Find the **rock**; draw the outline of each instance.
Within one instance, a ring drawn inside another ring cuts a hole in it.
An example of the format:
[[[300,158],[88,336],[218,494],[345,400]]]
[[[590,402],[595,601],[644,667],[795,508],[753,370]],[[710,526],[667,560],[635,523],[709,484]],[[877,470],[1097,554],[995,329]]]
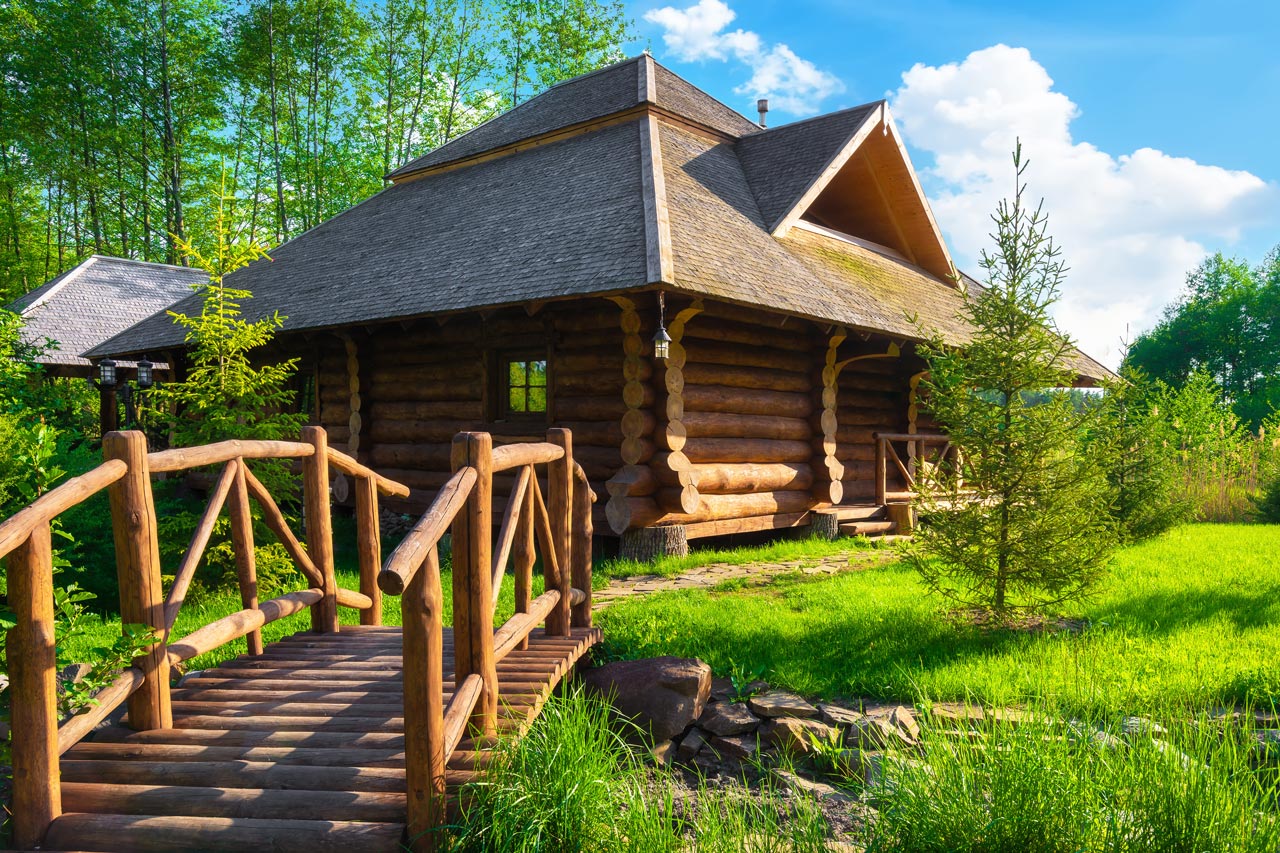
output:
[[[890,722],[889,718],[877,716],[865,718],[847,729],[845,740],[846,745],[866,750],[880,750],[892,748],[907,748],[915,746],[916,742],[904,731]]]
[[[815,718],[819,715],[818,709],[796,694],[780,691],[771,691],[749,699],[751,710],[763,717],[776,718],[780,717]]]
[[[920,735],[920,728],[912,711],[905,706],[897,706],[890,714],[889,721],[906,735],[913,742],[918,742]]]
[[[725,737],[754,732],[761,722],[745,705],[738,703],[721,702],[709,706],[699,719],[698,724],[712,734]]]
[[[710,742],[710,747],[722,756],[740,761],[751,759],[759,752],[759,742],[756,734],[750,734],[730,737],[715,737]]]
[[[971,724],[981,722],[986,718],[983,709],[979,706],[964,705],[957,703],[933,703],[929,710],[928,721],[940,725],[947,725],[958,728],[968,728]]]
[[[730,702],[734,697],[735,693],[731,679],[724,677],[713,677],[711,682],[710,701],[715,702]]]
[[[821,719],[827,724],[833,726],[849,726],[854,725],[865,719],[865,715],[861,711],[833,703],[818,704]]]
[[[813,741],[839,744],[840,740],[840,730],[815,720],[782,717],[771,721],[762,732],[766,744],[793,755],[806,755],[814,750]]]
[[[710,693],[711,671],[708,665],[698,660],[669,657],[661,657],[632,661],[618,661],[585,671],[581,677],[588,690],[606,698],[617,714],[632,721],[651,738],[650,743],[660,743],[682,733],[703,711]]]
[[[684,736],[680,741],[676,753],[677,760],[687,763],[695,757],[700,752],[707,742],[706,736],[703,730],[694,725]]]
[[[659,743],[650,749],[650,753],[655,763],[660,766],[669,766],[674,762],[677,750],[676,743],[671,740],[666,740]]]
[[[61,684],[75,684],[80,682],[92,672],[93,666],[88,663],[73,663],[65,666],[58,675],[58,682]]]
[[[1138,716],[1128,716],[1122,721],[1121,728],[1124,735],[1128,737],[1135,737],[1141,735],[1154,736],[1167,734],[1167,729],[1155,722],[1147,718]]]
[[[830,785],[819,781],[811,780],[785,769],[775,768],[771,772],[773,777],[778,781],[783,788],[798,796],[808,796],[818,800],[851,807],[859,805],[858,799]]]

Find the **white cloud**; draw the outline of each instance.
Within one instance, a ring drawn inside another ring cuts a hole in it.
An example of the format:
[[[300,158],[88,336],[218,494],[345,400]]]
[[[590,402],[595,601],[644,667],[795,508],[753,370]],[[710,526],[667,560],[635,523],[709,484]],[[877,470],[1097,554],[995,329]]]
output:
[[[1031,197],[1044,197],[1050,228],[1071,268],[1056,313],[1059,323],[1091,354],[1114,366],[1119,360],[1127,326],[1130,338],[1157,321],[1161,308],[1181,291],[1186,274],[1209,251],[1235,241],[1243,229],[1269,219],[1280,196],[1276,187],[1245,171],[1233,171],[1145,148],[1115,157],[1071,136],[1071,124],[1080,110],[1065,94],[1054,90],[1049,73],[1024,49],[999,45],[971,53],[963,62],[936,67],[917,65],[903,74],[903,84],[892,96],[892,110],[910,144],[935,158],[927,173],[942,187],[930,193],[933,208],[960,266],[975,275],[978,251],[989,244],[990,218],[997,201],[1012,192],[1013,176],[1010,153],[1018,137],[1031,164],[1027,176]]]
[[[771,108],[797,115],[808,115],[817,111],[822,100],[844,90],[843,82],[796,54],[784,43],[768,45],[756,32],[740,29],[726,31],[737,15],[723,0],[698,0],[695,4],[681,9],[671,6],[651,10],[643,15],[646,20],[661,27],[664,44],[675,57],[683,61],[734,60],[746,65],[752,72],[750,79],[734,89],[735,93],[752,98],[769,98]]]

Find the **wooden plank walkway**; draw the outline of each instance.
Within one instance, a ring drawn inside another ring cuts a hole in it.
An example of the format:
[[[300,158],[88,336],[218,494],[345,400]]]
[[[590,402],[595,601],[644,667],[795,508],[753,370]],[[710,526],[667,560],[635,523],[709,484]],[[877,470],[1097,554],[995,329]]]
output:
[[[245,655],[188,677],[172,692],[174,727],[143,732],[121,727],[106,728],[66,752],[61,759],[63,814],[54,820],[45,842],[45,849],[153,851],[157,850],[388,851],[401,849],[406,815],[400,628],[343,625],[339,634],[299,633],[269,645],[260,656]],[[597,628],[573,628],[570,637],[549,637],[541,627],[530,634],[528,651],[513,650],[498,665],[501,731],[518,732],[535,719],[549,693],[601,636]],[[487,746],[466,739],[448,761],[447,780],[451,796],[486,764]],[[447,704],[454,688],[452,631],[444,629],[444,700]]]

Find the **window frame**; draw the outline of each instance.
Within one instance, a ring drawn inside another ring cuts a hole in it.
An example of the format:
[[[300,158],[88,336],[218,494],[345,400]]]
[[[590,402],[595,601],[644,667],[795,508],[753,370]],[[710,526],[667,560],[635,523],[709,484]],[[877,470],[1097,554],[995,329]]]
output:
[[[496,420],[504,422],[524,422],[549,421],[551,414],[551,358],[546,348],[522,348],[501,350],[496,353],[495,376],[495,408]],[[527,404],[529,390],[540,387],[544,389],[544,408],[539,411],[521,411],[512,409],[510,394],[513,387],[511,383],[510,368],[513,363],[527,364],[541,362],[544,366],[543,373],[545,385],[529,385],[527,365],[525,385],[521,386],[525,389]]]

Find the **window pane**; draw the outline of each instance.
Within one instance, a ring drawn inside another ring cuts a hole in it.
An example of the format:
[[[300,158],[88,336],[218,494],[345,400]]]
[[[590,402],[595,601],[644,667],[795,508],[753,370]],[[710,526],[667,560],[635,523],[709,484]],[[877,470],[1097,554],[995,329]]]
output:
[[[526,385],[526,362],[513,360],[508,363],[508,377],[509,385],[513,387]]]
[[[528,390],[528,408],[524,411],[533,412],[547,412],[546,399],[546,387],[533,387]]]
[[[546,360],[528,362],[528,384],[531,386],[542,387],[546,387]]]
[[[526,400],[526,389],[523,387],[517,387],[513,385],[508,392],[509,397],[508,402],[510,412],[528,412]]]

